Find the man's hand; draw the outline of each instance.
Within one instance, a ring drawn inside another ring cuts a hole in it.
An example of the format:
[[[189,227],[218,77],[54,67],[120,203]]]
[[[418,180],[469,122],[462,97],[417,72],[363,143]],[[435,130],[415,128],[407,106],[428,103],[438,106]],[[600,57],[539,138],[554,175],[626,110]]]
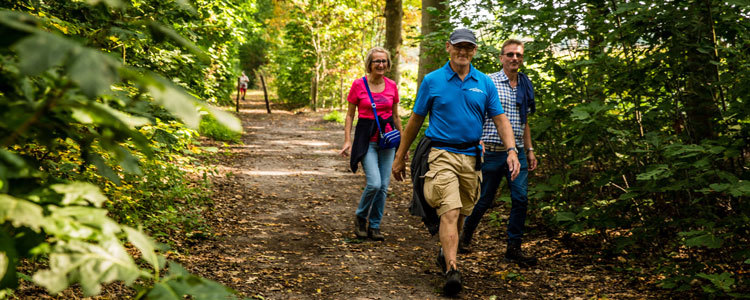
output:
[[[509,169],[511,173],[511,181],[516,179],[520,171],[520,164],[517,155],[518,154],[514,151],[508,151],[508,156],[506,161],[508,165]]]
[[[529,151],[527,157],[528,165],[528,170],[531,171],[535,170],[537,166],[538,162],[536,157],[535,156],[534,151]]]
[[[404,180],[406,176],[405,163],[406,159],[403,157],[399,157],[398,154],[394,160],[392,167],[392,174],[397,181],[402,181]]]

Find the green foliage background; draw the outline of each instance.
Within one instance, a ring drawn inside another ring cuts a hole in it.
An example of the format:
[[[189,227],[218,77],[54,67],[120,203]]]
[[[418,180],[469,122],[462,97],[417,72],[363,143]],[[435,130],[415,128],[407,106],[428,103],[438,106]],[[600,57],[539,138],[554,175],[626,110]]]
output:
[[[702,292],[712,297],[747,297],[750,293],[750,280],[746,275],[750,266],[750,222],[750,177],[748,160],[750,65],[750,3],[745,1],[520,1],[488,0],[479,2],[478,7],[492,15],[471,14],[461,10],[476,1],[451,1],[447,29],[434,35],[444,37],[453,27],[472,27],[482,40],[473,65],[488,74],[502,69],[498,59],[501,42],[510,37],[526,40],[524,70],[534,82],[538,112],[530,118],[534,145],[542,167],[530,181],[530,197],[534,212],[548,230],[561,231],[585,251],[606,257],[625,256],[644,262],[643,266],[621,265],[616,268],[635,277],[644,275],[663,276],[658,285],[682,293]]]
[[[196,165],[194,156],[203,151],[195,143],[201,113],[209,113],[224,126],[239,132],[240,122],[230,114],[208,105],[198,97],[213,102],[230,97],[237,51],[252,20],[245,16],[251,9],[236,10],[248,1],[111,1],[92,1],[26,1],[0,2],[0,118],[0,241],[0,295],[9,296],[18,283],[18,265],[25,259],[40,262],[43,268],[30,270],[33,274],[21,276],[55,294],[77,282],[86,296],[98,294],[103,283],[122,281],[131,286],[139,278],[143,283],[133,291],[133,298],[172,299],[217,297],[223,299],[235,297],[232,291],[212,281],[187,273],[177,263],[169,262],[169,273],[163,272],[168,262],[160,253],[165,249],[135,227],[150,226],[151,234],[168,243],[174,234],[188,237],[205,234],[206,229],[199,216],[208,198],[201,196],[209,181],[190,183],[184,170],[192,168],[197,172],[211,172]],[[137,262],[123,247],[126,240],[141,253]]]

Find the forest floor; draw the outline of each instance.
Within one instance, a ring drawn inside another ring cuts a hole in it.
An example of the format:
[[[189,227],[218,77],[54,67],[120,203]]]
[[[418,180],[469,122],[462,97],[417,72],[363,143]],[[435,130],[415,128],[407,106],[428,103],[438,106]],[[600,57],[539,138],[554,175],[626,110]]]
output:
[[[354,213],[365,183],[363,172],[353,173],[349,170],[349,159],[337,155],[343,141],[343,125],[323,120],[324,112],[293,112],[274,109],[272,114],[266,114],[262,93],[252,92],[242,104],[239,115],[244,125],[243,145],[212,144],[225,150],[212,159],[219,173],[213,178],[214,206],[206,215],[213,232],[210,238],[182,249],[177,257],[190,271],[230,286],[244,296],[256,299],[440,299],[443,279],[435,262],[439,241],[428,234],[420,219],[409,215],[408,206],[411,196],[411,183],[392,180],[381,229],[386,241],[357,240],[353,234]],[[459,266],[464,279],[464,290],[458,297],[464,299],[636,299],[670,298],[647,279],[614,271],[613,264],[624,265],[630,264],[622,258],[609,261],[597,256],[595,251],[580,251],[581,247],[571,246],[558,236],[546,233],[532,224],[523,249],[539,257],[541,263],[525,270],[502,260],[505,248],[504,229],[508,208],[500,206],[492,209],[499,218],[486,215],[477,232],[472,253],[459,256]]]

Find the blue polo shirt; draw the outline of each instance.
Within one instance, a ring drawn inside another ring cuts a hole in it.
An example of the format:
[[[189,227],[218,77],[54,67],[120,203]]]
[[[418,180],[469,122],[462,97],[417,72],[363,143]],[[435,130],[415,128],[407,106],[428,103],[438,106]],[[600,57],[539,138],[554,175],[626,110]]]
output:
[[[435,141],[456,144],[471,142],[478,142],[481,138],[485,116],[494,117],[504,112],[499,100],[497,91],[491,79],[486,75],[470,66],[470,71],[463,81],[459,77],[451,68],[447,62],[443,67],[426,75],[422,82],[412,112],[424,117],[429,113],[429,125],[424,135]],[[475,148],[459,149],[447,147],[436,147],[450,152],[476,156]]]

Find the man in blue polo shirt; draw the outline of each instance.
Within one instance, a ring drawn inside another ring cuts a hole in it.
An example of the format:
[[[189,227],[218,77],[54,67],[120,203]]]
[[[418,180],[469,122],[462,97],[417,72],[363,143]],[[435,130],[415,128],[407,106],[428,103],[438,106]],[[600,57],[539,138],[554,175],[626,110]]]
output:
[[[515,142],[509,121],[499,101],[497,91],[491,78],[472,67],[471,61],[476,52],[476,38],[472,31],[467,29],[456,29],[445,46],[451,60],[441,68],[426,75],[421,84],[413,110],[405,130],[392,167],[394,178],[400,182],[405,176],[405,162],[408,158],[408,151],[429,112],[430,120],[424,136],[432,140],[427,161],[429,170],[424,174],[424,200],[437,211],[439,218],[439,235],[441,246],[438,261],[446,277],[444,292],[450,296],[457,294],[462,288],[461,276],[457,268],[458,234],[464,222],[458,222],[471,213],[480,193],[482,148],[479,144],[482,134],[482,128],[486,116],[492,118],[504,143],[510,149],[514,149]],[[512,178],[516,177],[520,168],[516,152],[509,151],[507,161]]]

